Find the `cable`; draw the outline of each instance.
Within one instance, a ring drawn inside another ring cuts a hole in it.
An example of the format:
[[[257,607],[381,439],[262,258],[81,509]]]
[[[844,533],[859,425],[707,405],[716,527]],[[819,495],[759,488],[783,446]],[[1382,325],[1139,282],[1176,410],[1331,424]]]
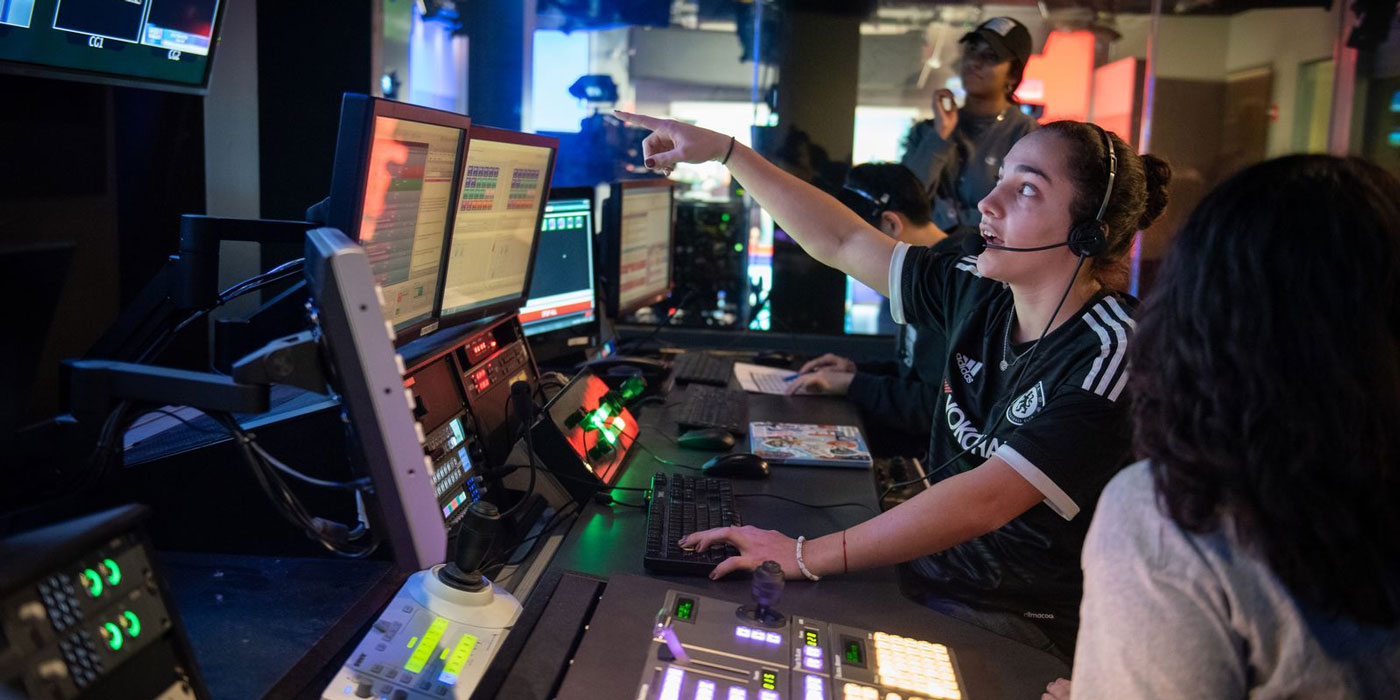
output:
[[[949,459],[920,477],[892,484],[883,491],[878,500],[882,502],[895,489],[930,479],[967,454],[986,443],[1004,420],[1007,407],[999,404],[994,404],[993,414],[995,418],[991,427],[985,430],[981,438]],[[1065,290],[1037,340],[1028,353],[1023,364],[1018,368],[1016,378],[1010,385],[1013,389],[1008,393],[1009,401],[1015,401],[1020,392],[1019,385],[1041,344],[1053,325],[1057,316],[1073,287],[1086,256],[1079,256],[1075,270]]]
[[[312,515],[307,511],[297,495],[291,490],[278,474],[282,467],[266,461],[267,452],[257,445],[253,435],[245,431],[229,413],[210,414],[232,433],[241,454],[274,507],[284,519],[303,530],[308,537],[332,553],[353,558],[363,558],[373,553],[379,544],[378,535],[361,523],[353,528]],[[366,537],[370,540],[365,544],[353,547],[346,545]]]
[[[774,494],[762,493],[746,493],[742,494],[735,494],[734,498],[769,498],[784,501],[805,507],[819,510],[836,508],[841,507],[856,507],[865,509],[878,514],[878,510],[866,504],[853,502],[845,502],[826,504],[813,504]]]
[[[528,501],[535,491],[538,471],[537,458],[533,442],[533,425],[536,418],[534,401],[527,381],[521,380],[512,384],[510,401],[513,409],[521,419],[520,423],[525,434],[526,450],[530,468],[530,476],[526,491],[516,503],[499,514],[503,519],[517,510]]]
[[[550,535],[554,529],[563,524],[563,517],[570,514],[569,510],[572,506],[575,511],[571,514],[576,515],[580,508],[576,501],[569,501],[551,516],[536,534],[523,538],[512,547],[511,552],[528,543],[537,543],[540,538]],[[514,566],[520,564],[534,552],[535,545],[531,544],[529,548],[516,559],[507,559],[503,561],[494,559],[480,566],[481,571],[485,572],[494,567]]]
[[[638,440],[634,439],[633,445],[650,454],[654,460],[663,464],[670,466],[683,468],[701,472],[701,467],[695,466],[674,461],[661,456],[646,445]]]

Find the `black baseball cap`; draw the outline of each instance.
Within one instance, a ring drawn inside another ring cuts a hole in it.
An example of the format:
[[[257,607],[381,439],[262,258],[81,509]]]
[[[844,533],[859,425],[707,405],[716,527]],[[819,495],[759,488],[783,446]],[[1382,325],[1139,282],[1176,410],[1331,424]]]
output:
[[[995,17],[983,23],[960,39],[960,43],[980,38],[988,43],[1001,61],[1015,60],[1024,66],[1028,61],[1032,51],[1032,40],[1028,29],[1021,23],[1009,17]]]

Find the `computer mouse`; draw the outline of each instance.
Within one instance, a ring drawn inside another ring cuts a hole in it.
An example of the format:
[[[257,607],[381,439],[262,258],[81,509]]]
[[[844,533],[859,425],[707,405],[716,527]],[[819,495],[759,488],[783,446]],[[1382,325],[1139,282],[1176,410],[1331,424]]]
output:
[[[736,453],[719,456],[711,459],[704,463],[701,470],[703,475],[709,477],[716,477],[750,479],[768,478],[770,474],[769,464],[763,458],[751,453]]]
[[[766,366],[784,368],[792,368],[795,362],[795,358],[793,354],[789,352],[778,350],[768,350],[756,354],[753,359],[753,363]]]
[[[729,432],[720,428],[707,428],[687,431],[677,438],[677,443],[681,448],[700,450],[727,450],[735,446],[735,437]]]

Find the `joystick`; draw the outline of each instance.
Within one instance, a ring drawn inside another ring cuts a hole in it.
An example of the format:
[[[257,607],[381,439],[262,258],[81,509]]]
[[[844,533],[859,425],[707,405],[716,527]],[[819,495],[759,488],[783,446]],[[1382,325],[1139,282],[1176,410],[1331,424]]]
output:
[[[741,605],[735,612],[740,619],[771,629],[778,629],[786,626],[786,617],[774,607],[781,597],[785,584],[785,579],[780,564],[768,559],[753,572],[751,590],[752,604]]]
[[[421,592],[418,602],[431,611],[445,617],[484,627],[508,627],[518,616],[522,607],[509,593],[491,583],[481,572],[480,567],[489,552],[500,523],[500,514],[495,505],[485,501],[477,501],[468,508],[459,528],[456,548],[450,561],[431,568],[423,578]]]

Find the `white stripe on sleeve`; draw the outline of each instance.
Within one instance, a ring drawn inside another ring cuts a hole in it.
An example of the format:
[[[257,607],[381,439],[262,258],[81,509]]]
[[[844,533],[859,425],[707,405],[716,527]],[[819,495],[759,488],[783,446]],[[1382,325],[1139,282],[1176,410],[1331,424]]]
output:
[[[1079,505],[1047,475],[1013,448],[1008,445],[1002,444],[993,454],[999,457],[1045,496],[1044,502],[1059,515],[1069,522],[1081,511]]]
[[[890,311],[893,322],[902,325],[906,323],[903,309],[902,290],[902,280],[904,263],[909,247],[907,243],[897,242],[890,261],[888,286],[889,286]]]

